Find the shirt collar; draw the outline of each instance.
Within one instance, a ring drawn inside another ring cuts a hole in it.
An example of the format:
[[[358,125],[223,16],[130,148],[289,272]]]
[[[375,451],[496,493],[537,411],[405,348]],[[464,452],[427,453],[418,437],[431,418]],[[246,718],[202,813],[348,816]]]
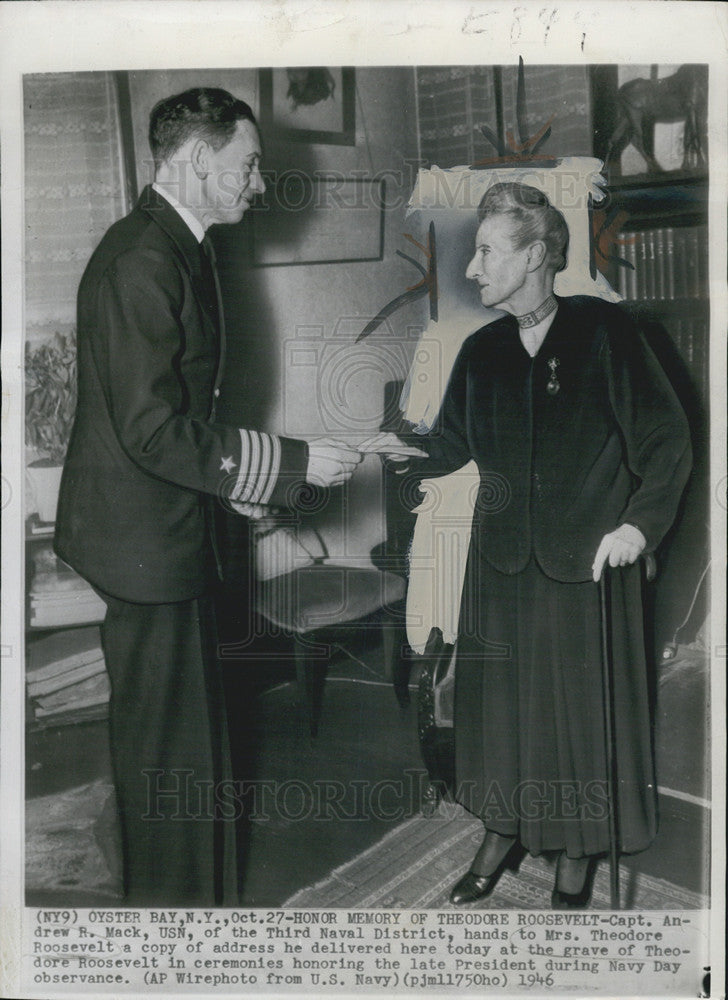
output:
[[[203,226],[195,216],[170,193],[154,182],[151,187],[167,201],[170,205],[180,216],[194,235],[198,243],[202,243],[205,236],[205,231]]]

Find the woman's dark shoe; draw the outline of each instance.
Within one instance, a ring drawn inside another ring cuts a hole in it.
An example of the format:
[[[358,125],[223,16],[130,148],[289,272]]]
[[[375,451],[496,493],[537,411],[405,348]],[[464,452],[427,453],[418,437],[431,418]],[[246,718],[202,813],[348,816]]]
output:
[[[596,868],[596,858],[569,859],[563,852],[558,859],[555,883],[552,893],[551,900],[552,909],[560,910],[586,907],[590,901],[594,873]]]
[[[551,902],[552,909],[561,910],[576,908],[583,908],[588,905],[591,893],[591,886],[585,885],[580,892],[575,894],[561,891],[556,888],[552,889]]]
[[[500,873],[500,868],[496,873],[482,877],[469,870],[456,884],[450,894],[450,902],[455,905],[460,905],[478,900],[490,894],[498,880]]]
[[[483,845],[473,861],[473,866],[483,862],[483,857],[492,864],[493,857],[488,858],[488,851],[496,851],[501,855],[497,865],[491,873],[482,875],[470,869],[456,884],[450,894],[450,902],[455,905],[460,905],[484,898],[493,891],[507,862],[518,842],[515,838],[507,838],[489,831],[486,835]]]

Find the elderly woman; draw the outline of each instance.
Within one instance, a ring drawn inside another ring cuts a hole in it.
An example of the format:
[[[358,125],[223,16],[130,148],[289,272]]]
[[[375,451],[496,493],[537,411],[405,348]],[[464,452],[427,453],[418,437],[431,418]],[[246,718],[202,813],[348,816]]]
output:
[[[616,306],[588,296],[555,297],[554,276],[567,265],[568,230],[562,214],[534,187],[510,183],[491,186],[479,205],[475,253],[465,273],[479,285],[482,304],[506,313],[466,339],[455,363],[437,423],[424,443],[429,456],[416,471],[428,476],[451,473],[474,458],[482,479],[475,510],[458,637],[454,717],[457,799],[484,822],[484,839],[469,869],[452,890],[451,901],[457,905],[488,896],[517,841],[533,855],[559,851],[552,905],[581,905],[587,901],[589,860],[609,850],[599,589],[597,583],[607,563],[612,569],[610,641],[612,648],[618,784],[619,850],[628,853],[646,849],[656,833],[656,805],[638,557],[654,550],[673,521],[691,462],[687,421],[664,373],[626,314]]]

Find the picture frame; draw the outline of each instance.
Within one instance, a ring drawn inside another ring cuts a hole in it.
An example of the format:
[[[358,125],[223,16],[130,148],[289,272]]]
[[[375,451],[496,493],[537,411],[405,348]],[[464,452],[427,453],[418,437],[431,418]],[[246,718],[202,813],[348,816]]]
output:
[[[260,116],[262,126],[282,140],[292,142],[352,146],[356,145],[355,84],[355,69],[350,67],[275,68],[259,70]]]
[[[291,169],[270,182],[265,207],[253,210],[252,264],[257,267],[289,266],[374,261],[383,260],[386,189],[384,179],[348,178],[332,175],[309,176]]]

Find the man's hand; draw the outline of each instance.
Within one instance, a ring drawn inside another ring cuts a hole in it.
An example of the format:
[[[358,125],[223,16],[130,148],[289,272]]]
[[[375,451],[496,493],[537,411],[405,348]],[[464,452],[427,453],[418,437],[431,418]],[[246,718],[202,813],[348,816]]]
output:
[[[279,509],[271,506],[252,503],[233,501],[229,501],[230,505],[235,512],[252,520],[260,521],[276,513]]]
[[[308,443],[309,455],[306,477],[306,482],[319,487],[325,487],[341,485],[349,479],[357,465],[362,461],[362,454],[356,449],[342,442],[329,438],[319,438]]]
[[[634,563],[643,551],[646,545],[646,539],[639,529],[629,524],[623,524],[620,528],[604,536],[597,550],[593,564],[593,582],[599,582],[605,563],[609,560],[610,566],[615,567]]]

